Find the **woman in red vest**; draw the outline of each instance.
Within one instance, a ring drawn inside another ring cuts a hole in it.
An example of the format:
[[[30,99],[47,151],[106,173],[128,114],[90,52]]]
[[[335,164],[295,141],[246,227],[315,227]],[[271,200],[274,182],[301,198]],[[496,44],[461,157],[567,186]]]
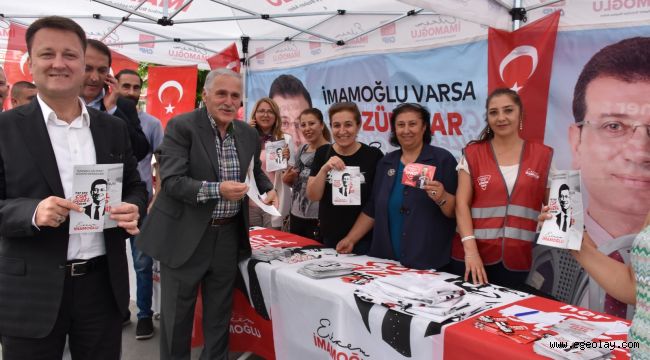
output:
[[[532,250],[539,212],[546,197],[546,186],[553,150],[543,144],[526,141],[519,136],[524,124],[523,108],[521,100],[517,93],[509,89],[501,88],[492,92],[486,101],[487,125],[481,134],[479,140],[470,142],[464,150],[464,155],[458,166],[458,182],[456,214],[460,238],[454,239],[452,246],[452,270],[475,283],[491,283],[513,288],[522,288],[531,266]]]

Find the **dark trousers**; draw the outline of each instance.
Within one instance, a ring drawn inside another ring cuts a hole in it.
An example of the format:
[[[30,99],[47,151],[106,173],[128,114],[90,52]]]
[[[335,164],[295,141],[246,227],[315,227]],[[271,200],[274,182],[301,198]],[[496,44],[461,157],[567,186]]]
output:
[[[2,336],[2,359],[7,360],[61,360],[67,334],[69,338],[69,344],[72,360],[97,359],[116,360],[120,358],[121,350],[122,316],[116,304],[110,281],[107,267],[102,271],[98,271],[75,277],[66,276],[61,304],[57,318],[51,333],[45,337],[39,339]]]
[[[303,218],[290,214],[290,233],[298,235],[307,238],[315,240],[320,241],[319,236],[319,219],[309,219]]]
[[[192,330],[195,304],[199,285],[201,286],[203,305],[203,328],[205,343],[200,359],[228,359],[228,340],[232,303],[233,288],[237,272],[238,236],[237,222],[226,225],[218,226],[208,226],[194,253],[185,264],[177,268],[171,268],[161,263],[161,326],[160,359],[190,359]]]

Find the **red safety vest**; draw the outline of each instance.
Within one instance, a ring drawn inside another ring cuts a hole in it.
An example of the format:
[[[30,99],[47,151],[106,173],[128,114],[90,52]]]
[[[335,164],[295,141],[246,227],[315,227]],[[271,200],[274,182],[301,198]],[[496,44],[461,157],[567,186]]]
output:
[[[518,174],[512,193],[508,195],[506,184],[496,161],[496,157],[489,141],[469,144],[464,151],[465,158],[468,164],[473,187],[473,197],[471,206],[472,222],[480,255],[484,264],[491,265],[503,261],[503,266],[510,270],[525,271],[530,270],[532,259],[532,247],[538,222],[537,218],[544,200],[547,181],[553,151],[550,147],[537,143],[525,142],[520,160]],[[463,262],[464,250],[459,237],[455,237],[452,243],[452,257]]]

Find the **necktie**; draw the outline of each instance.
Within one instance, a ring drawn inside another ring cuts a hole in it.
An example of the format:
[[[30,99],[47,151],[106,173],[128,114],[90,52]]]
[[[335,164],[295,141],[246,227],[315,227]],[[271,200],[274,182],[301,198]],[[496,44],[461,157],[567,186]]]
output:
[[[94,217],[92,217],[96,220],[99,220],[99,206],[95,206]]]
[[[565,213],[562,218],[562,231],[565,232],[566,232],[567,228],[567,216]]]

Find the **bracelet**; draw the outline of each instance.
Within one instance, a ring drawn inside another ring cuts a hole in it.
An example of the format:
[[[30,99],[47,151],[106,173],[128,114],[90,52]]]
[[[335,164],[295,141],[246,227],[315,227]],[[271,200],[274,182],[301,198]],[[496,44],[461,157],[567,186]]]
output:
[[[461,242],[464,242],[470,240],[474,240],[476,239],[475,235],[470,235],[466,236],[462,238],[461,237]]]
[[[478,253],[475,253],[471,254],[465,254],[465,258],[471,258],[477,256],[475,255],[479,255]]]

